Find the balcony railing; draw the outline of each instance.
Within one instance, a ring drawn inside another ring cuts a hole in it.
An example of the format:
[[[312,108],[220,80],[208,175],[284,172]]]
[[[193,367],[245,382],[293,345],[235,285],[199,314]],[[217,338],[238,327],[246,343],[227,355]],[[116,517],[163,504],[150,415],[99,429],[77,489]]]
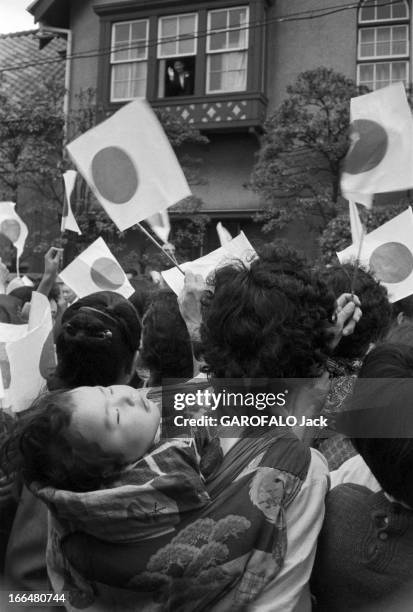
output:
[[[197,97],[191,96],[150,101],[153,108],[164,111],[185,121],[199,129],[221,129],[259,127],[263,125],[266,116],[267,100],[262,93],[241,92],[243,93]]]

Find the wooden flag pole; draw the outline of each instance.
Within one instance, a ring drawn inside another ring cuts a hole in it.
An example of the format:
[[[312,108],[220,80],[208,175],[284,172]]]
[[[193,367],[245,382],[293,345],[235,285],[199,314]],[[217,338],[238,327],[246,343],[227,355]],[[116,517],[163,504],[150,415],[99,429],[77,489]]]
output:
[[[362,248],[366,231],[365,225],[361,222],[361,230],[358,248],[357,255],[355,263],[355,267],[352,278],[351,283],[351,287],[350,291],[353,297],[354,295],[355,285],[356,283],[359,266]]]
[[[145,228],[138,222],[136,225],[153,243],[173,264],[184,276],[185,274],[184,270],[180,267],[175,258],[174,258],[165,250],[162,247]]]

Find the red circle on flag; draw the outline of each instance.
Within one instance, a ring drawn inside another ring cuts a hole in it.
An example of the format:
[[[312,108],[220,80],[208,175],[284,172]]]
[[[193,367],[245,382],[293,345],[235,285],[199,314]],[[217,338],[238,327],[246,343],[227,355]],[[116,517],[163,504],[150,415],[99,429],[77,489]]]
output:
[[[406,245],[396,242],[388,242],[377,247],[372,253],[370,257],[370,267],[380,281],[387,283],[400,283],[410,276],[413,270],[413,255]]]
[[[350,125],[350,138],[351,144],[349,150],[343,163],[343,171],[352,174],[358,174],[369,171],[375,167],[383,160],[388,148],[388,137],[384,128],[378,123],[374,121],[363,119],[353,121]]]
[[[123,285],[125,281],[125,276],[123,271],[118,264],[109,258],[102,257],[96,260],[92,265],[90,271],[91,277],[94,283],[102,290],[113,290],[117,289]]]
[[[17,241],[20,235],[21,231],[20,224],[14,219],[7,219],[2,221],[0,225],[0,231],[8,238],[13,242]]]
[[[103,197],[114,204],[123,204],[127,202],[132,198],[136,191],[138,186],[138,175],[133,161],[129,155],[121,148],[112,146],[100,150],[93,158],[91,167],[92,177],[98,190]]]

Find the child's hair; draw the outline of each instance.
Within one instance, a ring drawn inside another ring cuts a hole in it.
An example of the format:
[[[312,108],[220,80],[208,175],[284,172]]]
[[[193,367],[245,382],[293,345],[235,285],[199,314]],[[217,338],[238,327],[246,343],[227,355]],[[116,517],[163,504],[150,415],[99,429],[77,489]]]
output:
[[[29,410],[19,417],[14,427],[0,448],[0,463],[5,473],[20,472],[27,485],[37,481],[42,485],[72,491],[90,491],[98,489],[112,473],[120,469],[124,462],[121,456],[104,453],[98,444],[89,442],[79,434],[70,430],[73,402],[70,391],[54,391],[38,398]]]

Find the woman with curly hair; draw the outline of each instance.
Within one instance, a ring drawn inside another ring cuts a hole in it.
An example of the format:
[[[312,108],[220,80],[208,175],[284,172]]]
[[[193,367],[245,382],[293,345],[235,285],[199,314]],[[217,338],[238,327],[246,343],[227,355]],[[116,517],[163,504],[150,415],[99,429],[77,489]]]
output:
[[[233,263],[218,269],[210,282],[213,292],[207,293],[203,300],[203,320],[200,330],[204,357],[209,372],[216,378],[303,378],[316,376],[324,365],[330,350],[330,339],[326,324],[331,319],[334,309],[334,296],[305,263],[296,251],[284,245],[267,245],[249,269],[241,263]]]
[[[211,502],[189,520],[180,521],[171,532],[144,545],[119,546],[89,536],[73,534],[63,545],[67,557],[83,578],[92,582],[89,605],[83,602],[84,609],[110,610],[103,603],[104,595],[116,593],[117,602],[147,610],[220,611],[246,609],[261,612],[268,610],[311,610],[308,582],[324,512],[324,497],[328,488],[328,469],[321,455],[305,446],[287,427],[243,429],[235,439],[222,432],[211,438],[203,431],[198,442],[201,469]],[[336,309],[333,295],[295,252],[283,246],[271,245],[249,267],[235,261],[216,270],[207,293],[197,277],[187,272],[180,308],[192,338],[197,338],[201,310],[197,297],[203,292],[200,333],[203,355],[213,388],[222,388],[222,378],[231,379],[235,386],[254,391],[256,378],[260,391],[272,388],[268,379],[319,376],[333,344],[341,334],[350,333],[360,315],[357,298],[342,296]],[[334,311],[337,322],[333,330],[331,322]],[[225,412],[222,404],[217,411],[218,417]],[[264,412],[271,413],[268,405]]]

